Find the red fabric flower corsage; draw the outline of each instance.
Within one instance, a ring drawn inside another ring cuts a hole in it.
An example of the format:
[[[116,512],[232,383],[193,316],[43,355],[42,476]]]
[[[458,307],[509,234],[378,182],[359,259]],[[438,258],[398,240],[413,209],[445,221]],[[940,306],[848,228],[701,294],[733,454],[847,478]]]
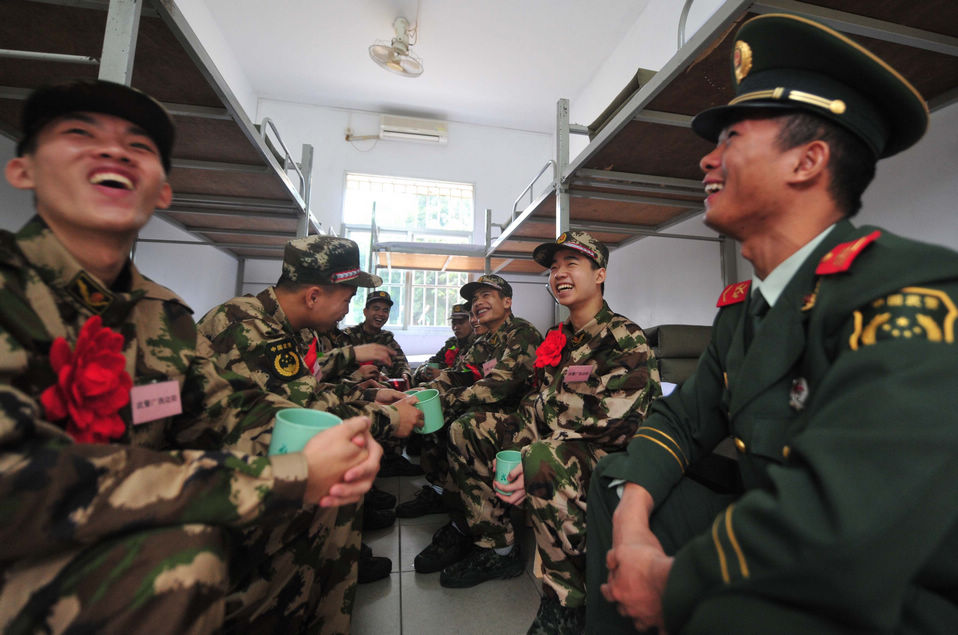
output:
[[[483,378],[483,373],[475,366],[471,364],[464,364],[473,374],[473,375],[477,381]]]
[[[451,348],[446,350],[444,355],[444,359],[445,365],[450,367],[454,365],[458,352],[456,347],[454,346]]]
[[[534,368],[543,368],[546,366],[556,366],[560,361],[563,349],[566,344],[567,339],[562,330],[562,324],[559,327],[549,332],[543,341],[536,350],[536,358],[534,364]]]
[[[305,365],[314,375],[315,373],[314,366],[318,360],[317,349],[317,340],[315,337],[311,343],[304,358]]]
[[[40,399],[48,420],[55,421],[69,417],[66,430],[77,442],[92,443],[105,443],[123,436],[126,426],[117,411],[129,403],[132,380],[125,368],[126,359],[122,352],[124,345],[124,336],[102,325],[101,316],[93,316],[86,321],[79,334],[74,351],[62,336],[55,339],[50,350],[51,365],[57,376],[57,382],[42,393]]]

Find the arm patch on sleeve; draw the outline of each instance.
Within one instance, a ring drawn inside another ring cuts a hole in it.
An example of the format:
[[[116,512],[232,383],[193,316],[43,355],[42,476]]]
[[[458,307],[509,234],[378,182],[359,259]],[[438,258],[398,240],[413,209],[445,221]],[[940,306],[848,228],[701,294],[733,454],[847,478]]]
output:
[[[268,344],[266,348],[269,373],[276,379],[285,382],[302,376],[305,371],[304,365],[293,341],[289,337]]]
[[[854,312],[854,331],[849,340],[851,350],[889,340],[924,340],[941,343],[954,344],[955,323],[958,313],[955,303],[948,294],[940,290],[918,287],[906,287],[899,291],[877,299]]]

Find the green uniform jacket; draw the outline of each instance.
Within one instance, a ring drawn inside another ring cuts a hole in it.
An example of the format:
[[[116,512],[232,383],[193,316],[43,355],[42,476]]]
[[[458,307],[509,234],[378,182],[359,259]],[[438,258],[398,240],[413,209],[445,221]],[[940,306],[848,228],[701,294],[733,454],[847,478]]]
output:
[[[542,341],[542,336],[530,322],[510,314],[496,331],[480,336],[452,368],[444,370],[438,378],[423,386],[439,389],[442,401],[444,417],[448,420],[469,410],[478,409],[505,411],[514,409],[532,386],[533,367],[536,349]],[[456,375],[471,376],[473,372],[479,374],[476,382],[464,387]]]
[[[817,276],[817,264],[834,246],[866,236],[875,228],[858,229],[842,221],[800,268],[760,326],[747,353],[743,337],[747,302],[720,309],[711,341],[694,375],[671,396],[658,401],[626,453],[610,458],[607,474],[643,485],[660,504],[688,466],[729,434],[735,436],[745,494],[716,518],[711,531],[698,536],[677,553],[663,600],[668,631],[677,632],[699,600],[728,588],[759,595],[871,632],[958,632],[958,406],[958,350],[955,345],[958,256],[952,251],[883,233],[853,260],[846,271]],[[775,632],[776,624],[763,624],[757,615],[756,632]]]
[[[267,458],[229,452],[224,449],[265,454],[275,409],[294,404],[263,392],[245,378],[218,371],[211,362],[208,342],[197,334],[189,308],[169,290],[143,277],[130,263],[110,290],[105,288],[79,265],[41,220],[35,217],[15,235],[0,231],[0,458],[0,559],[6,568],[16,561],[27,562],[135,528],[171,526],[186,523],[238,526],[281,511],[301,508],[307,469],[301,454]],[[126,367],[135,387],[154,382],[176,381],[183,414],[132,425],[130,403],[118,410],[126,429],[122,437],[109,444],[76,443],[65,431],[68,420],[46,421],[39,395],[56,381],[48,353],[55,337],[64,337],[73,350],[81,325],[98,312],[106,326],[123,335]]]
[[[528,423],[534,422],[540,437],[587,441],[606,450],[620,449],[631,439],[653,400],[661,395],[656,361],[641,328],[624,316],[614,313],[604,301],[602,308],[590,322],[575,333],[570,321],[560,325],[567,339],[558,364],[536,369],[536,381],[539,387],[524,398],[521,411]],[[565,378],[571,367],[590,367],[591,371],[584,381],[567,382]]]
[[[373,419],[375,436],[388,435],[398,421],[399,414],[395,407],[374,403],[375,391],[363,391],[352,384],[320,382],[306,366],[304,358],[316,334],[310,329],[294,330],[289,323],[272,287],[268,287],[255,296],[237,297],[211,310],[198,323],[199,332],[210,340],[215,355],[214,362],[220,367],[251,379],[264,390],[280,395],[302,407],[328,411],[343,418],[364,415]]]
[[[406,377],[411,382],[412,374],[406,357],[402,349],[394,337],[393,332],[383,329],[373,335],[366,333],[361,323],[344,329],[343,333],[347,341],[353,346],[371,343],[376,343],[384,345],[392,349],[394,353],[391,367],[381,369],[389,378],[399,378]]]
[[[424,369],[428,367],[427,364],[433,363],[438,364],[438,369],[443,369],[455,365],[455,362],[462,357],[472,344],[475,338],[475,334],[472,334],[460,340],[454,336],[448,338],[442,347],[438,352],[433,355],[423,364],[417,368],[413,376],[414,384],[422,383],[428,381],[424,376]],[[454,352],[453,364],[448,364],[446,361],[449,350]]]

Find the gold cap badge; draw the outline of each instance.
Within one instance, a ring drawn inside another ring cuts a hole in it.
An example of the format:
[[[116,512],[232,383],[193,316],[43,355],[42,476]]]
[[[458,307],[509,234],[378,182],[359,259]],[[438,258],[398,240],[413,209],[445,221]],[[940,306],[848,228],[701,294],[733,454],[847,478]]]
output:
[[[739,83],[748,75],[752,67],[752,51],[750,46],[743,40],[736,41],[733,56],[733,66],[735,79]]]

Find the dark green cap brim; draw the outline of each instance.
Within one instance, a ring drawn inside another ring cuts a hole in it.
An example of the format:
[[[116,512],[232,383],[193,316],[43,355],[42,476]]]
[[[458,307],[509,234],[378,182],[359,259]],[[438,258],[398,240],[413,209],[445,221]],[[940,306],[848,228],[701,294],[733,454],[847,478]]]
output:
[[[714,142],[724,128],[761,110],[803,111],[813,113],[843,126],[864,141],[879,158],[893,155],[911,146],[921,138],[928,126],[927,105],[915,88],[888,64],[849,38],[827,27],[801,17],[783,14],[765,14],[752,19],[745,23],[736,35],[736,47],[740,41],[748,46],[748,59],[740,64],[736,98],[728,105],[708,109],[693,118],[692,128],[699,135]]]

